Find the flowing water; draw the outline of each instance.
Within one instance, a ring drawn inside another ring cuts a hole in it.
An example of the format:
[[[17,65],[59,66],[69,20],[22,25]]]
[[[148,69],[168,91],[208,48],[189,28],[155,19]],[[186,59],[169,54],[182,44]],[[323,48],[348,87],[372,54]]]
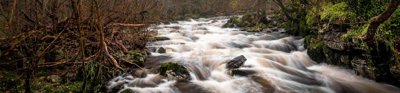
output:
[[[148,29],[158,31],[158,36],[171,38],[168,40],[151,42],[148,47],[164,47],[167,53],[159,53],[153,52],[152,56],[168,56],[172,58],[162,62],[176,62],[184,65],[189,71],[192,79],[188,82],[181,82],[166,79],[156,73],[150,73],[143,77],[138,77],[130,75],[125,75],[117,77],[109,82],[107,88],[111,89],[118,87],[119,92],[129,90],[141,93],[348,93],[393,93],[400,92],[398,88],[385,84],[378,83],[358,76],[353,73],[349,70],[334,66],[323,64],[318,64],[309,58],[303,46],[303,38],[285,35],[283,29],[274,29],[275,31],[268,32],[254,33],[242,31],[238,28],[222,28],[222,25],[228,21],[228,17],[218,17],[214,18],[200,19],[185,21],[179,21],[175,23],[155,25]],[[226,69],[226,61],[241,55],[244,55],[247,60],[244,65],[237,69],[235,74],[231,74],[230,70]]]

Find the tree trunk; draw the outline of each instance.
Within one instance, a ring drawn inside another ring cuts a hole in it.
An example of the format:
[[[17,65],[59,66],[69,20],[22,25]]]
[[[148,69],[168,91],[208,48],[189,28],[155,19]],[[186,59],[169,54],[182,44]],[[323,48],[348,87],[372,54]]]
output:
[[[386,21],[386,20],[390,18],[390,17],[395,11],[399,5],[400,4],[400,0],[391,0],[390,4],[389,5],[384,12],[379,15],[372,18],[371,17],[371,21],[367,30],[367,36],[363,39],[367,42],[371,42],[370,43],[374,41],[374,37],[376,33],[377,29],[379,26],[381,24]]]

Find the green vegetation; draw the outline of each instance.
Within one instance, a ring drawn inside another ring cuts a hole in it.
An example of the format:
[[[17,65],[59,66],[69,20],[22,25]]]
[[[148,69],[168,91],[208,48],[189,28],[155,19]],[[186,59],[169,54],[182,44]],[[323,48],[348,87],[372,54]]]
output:
[[[387,5],[390,0],[344,0],[341,2],[346,2],[348,5],[350,10],[354,12],[357,16],[358,19],[365,21],[365,20],[369,20],[370,18],[375,16],[378,15],[383,12]]]
[[[356,39],[361,40],[366,35],[367,29],[369,25],[370,24],[364,24],[363,26],[357,27],[354,29],[350,29],[346,34],[342,35],[341,40],[347,41],[351,41],[352,39]]]
[[[327,20],[328,20],[328,24],[332,22],[333,21],[337,21],[341,23],[343,23],[347,20],[351,20],[355,18],[356,15],[351,11],[350,11],[346,2],[341,2],[336,4],[328,3],[322,4],[322,12],[320,12],[320,17],[322,21]]]
[[[320,1],[309,1],[306,3],[302,3],[302,5],[306,6],[306,17],[299,16],[290,16],[294,19],[290,19],[285,23],[290,24],[296,23],[297,27],[301,27],[303,22],[307,23],[307,28],[313,28],[313,30],[308,30],[309,33],[304,38],[308,53],[311,58],[318,62],[324,62],[337,65],[345,66],[353,69],[356,73],[369,78],[399,86],[400,79],[398,74],[400,65],[400,53],[399,49],[400,37],[400,10],[397,1],[393,0],[338,0],[334,1],[330,0],[324,0]],[[302,14],[298,11],[285,11],[291,15]],[[367,39],[367,37],[371,35],[370,32],[374,33],[373,35],[374,39]],[[296,26],[287,26],[291,29],[296,28]],[[375,34],[374,27],[378,27]],[[395,9],[394,13],[390,12],[392,9]],[[293,3],[285,3],[287,6]],[[386,16],[388,12],[392,16]],[[292,32],[297,32],[302,30],[296,30]],[[288,15],[283,13],[280,15]],[[379,17],[380,21],[376,21]],[[386,79],[391,77],[391,80]],[[294,35],[300,35],[295,33]],[[299,8],[304,8],[300,6]]]
[[[400,9],[397,9],[390,19],[384,23],[380,25],[378,29],[378,33],[376,35],[376,39],[379,40],[384,41],[389,45],[393,46],[395,44],[396,40],[399,40],[400,38]]]

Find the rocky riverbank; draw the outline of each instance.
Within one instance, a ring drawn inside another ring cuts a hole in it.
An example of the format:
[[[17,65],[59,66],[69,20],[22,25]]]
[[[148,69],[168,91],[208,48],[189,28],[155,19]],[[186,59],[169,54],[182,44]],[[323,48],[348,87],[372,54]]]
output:
[[[374,80],[378,82],[383,82],[397,86],[400,86],[400,52],[398,51],[400,48],[400,39],[396,40],[393,45],[381,40],[375,40],[376,43],[373,45],[369,45],[360,38],[358,37],[360,33],[352,32],[355,27],[345,23],[332,22],[328,24],[324,24],[324,27],[320,26],[309,27],[314,29],[307,32],[289,31],[285,31],[289,34],[294,35],[300,35],[304,36],[304,46],[307,50],[307,54],[311,57],[310,58],[319,63],[325,63],[339,66],[350,69],[355,73],[361,76]],[[254,13],[256,14],[245,15],[241,18],[231,18],[225,26],[231,27],[233,26],[242,27],[245,29],[258,29],[256,30],[247,30],[251,32],[256,31],[263,31],[267,30],[269,26],[273,26],[284,27],[284,21],[278,17],[271,17],[271,15],[267,15],[262,13]],[[273,23],[275,22],[281,22],[279,23]],[[263,26],[259,26],[260,23]],[[357,29],[363,29],[362,27]]]

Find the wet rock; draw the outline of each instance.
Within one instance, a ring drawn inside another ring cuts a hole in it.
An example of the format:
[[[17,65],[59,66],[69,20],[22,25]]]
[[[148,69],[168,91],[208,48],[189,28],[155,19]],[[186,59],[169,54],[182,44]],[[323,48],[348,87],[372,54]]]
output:
[[[225,27],[241,27],[243,28],[242,31],[254,32],[258,32],[262,31],[267,28],[281,27],[279,26],[281,25],[277,23],[283,23],[281,22],[276,22],[279,20],[278,17],[274,17],[274,15],[268,15],[264,12],[260,12],[262,11],[259,12],[245,15],[242,17],[235,17],[230,19],[227,23],[222,26]],[[278,31],[277,29],[276,31]]]
[[[252,70],[245,70],[236,69],[232,70],[232,75],[244,76],[248,76],[251,75],[256,74],[256,72]]]
[[[242,48],[251,47],[249,44],[244,44],[232,42],[233,43],[230,43],[231,46],[242,49]]]
[[[366,60],[358,58],[354,58],[351,62],[353,69],[358,75],[362,75],[363,76],[371,79],[375,79],[376,78],[375,75],[376,77],[375,72],[376,68],[375,68],[368,66],[368,62],[370,64],[372,63],[367,61],[369,60]]]
[[[190,36],[189,38],[194,41],[197,41],[199,38],[200,37],[194,36]]]
[[[166,49],[162,47],[161,47],[157,49],[157,53],[166,53]]]
[[[308,55],[310,56],[310,58],[317,62],[323,62],[329,64],[341,66],[351,69],[357,74],[364,77],[380,82],[388,83],[396,86],[400,86],[400,75],[397,73],[400,73],[400,69],[398,69],[395,63],[397,63],[400,61],[396,61],[393,51],[384,43],[377,41],[375,45],[367,45],[362,43],[362,40],[357,40],[357,38],[353,38],[345,41],[338,37],[345,35],[343,31],[328,30],[322,34],[310,35],[306,36],[304,40]]]
[[[228,61],[226,67],[228,69],[234,69],[238,68],[244,64],[244,63],[247,59],[242,55],[237,57],[236,57],[233,59]]]
[[[158,47],[146,47],[146,51],[151,52],[156,52]]]
[[[154,37],[154,39],[152,40],[157,41],[161,41],[170,40],[170,38],[166,37],[158,36],[160,37]]]
[[[279,31],[279,28],[278,27],[274,27],[271,29],[274,33],[275,32]]]
[[[191,79],[190,75],[188,71],[184,66],[177,63],[170,63],[172,62],[168,63],[161,64],[160,71],[160,75],[164,76],[165,77],[170,80],[185,81],[190,81]]]
[[[138,69],[132,72],[132,74],[133,76],[138,77],[145,77],[147,74],[145,70],[141,69]]]
[[[119,92],[120,93],[136,93],[136,92],[130,89],[126,89]]]
[[[150,55],[152,56],[149,56],[145,58],[144,67],[145,69],[149,69],[149,72],[152,73],[158,73],[161,66],[161,63],[163,63],[168,61],[172,58],[169,56],[162,55],[156,56]]]

